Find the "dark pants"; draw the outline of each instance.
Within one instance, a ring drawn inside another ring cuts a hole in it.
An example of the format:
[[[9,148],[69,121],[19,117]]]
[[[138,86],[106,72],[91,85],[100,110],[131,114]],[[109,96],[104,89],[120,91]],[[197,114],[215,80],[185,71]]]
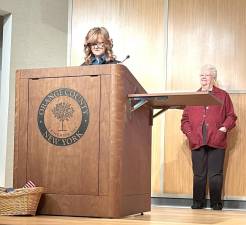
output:
[[[209,181],[210,205],[212,206],[216,204],[221,202],[221,194],[223,182],[223,166],[224,162],[225,150],[223,149],[217,149],[207,146],[203,146],[196,150],[192,150],[192,154],[193,174],[194,175],[193,180],[193,201],[200,203],[205,203],[206,194],[206,190],[207,176]]]

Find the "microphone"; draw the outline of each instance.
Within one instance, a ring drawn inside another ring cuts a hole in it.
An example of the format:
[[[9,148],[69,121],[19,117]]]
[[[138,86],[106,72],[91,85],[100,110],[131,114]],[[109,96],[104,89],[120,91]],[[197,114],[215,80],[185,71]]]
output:
[[[119,62],[122,63],[126,60],[130,58],[130,55],[128,55],[121,61]]]

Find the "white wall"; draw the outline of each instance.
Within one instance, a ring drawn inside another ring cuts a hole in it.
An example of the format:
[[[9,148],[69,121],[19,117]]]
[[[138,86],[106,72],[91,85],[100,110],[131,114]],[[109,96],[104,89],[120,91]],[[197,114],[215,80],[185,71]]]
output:
[[[0,140],[0,164],[4,166],[5,171],[0,170],[0,186],[12,186],[13,182],[13,163],[14,141],[14,128],[15,96],[15,73],[16,69],[31,68],[66,66],[67,56],[67,38],[68,16],[68,0],[0,0],[0,15],[11,14],[12,21],[11,36],[11,51],[10,64],[9,85],[8,89],[10,93],[5,93],[5,96],[0,96],[0,103],[2,98],[7,96],[10,104],[6,105],[0,104],[0,118],[6,118],[7,127],[3,130],[1,124],[1,135],[6,136],[6,140]],[[2,80],[9,75],[2,73]],[[2,109],[7,109],[6,112]]]
[[[3,21],[4,17],[2,16],[0,16],[0,80],[1,78],[1,68],[2,64],[1,66],[2,58],[2,37],[3,25]],[[1,85],[0,87],[1,89]]]
[[[8,16],[4,16],[3,26],[3,30],[2,51],[1,74],[1,78],[0,82],[1,86],[0,93],[0,121],[1,127],[0,144],[1,148],[0,161],[1,159],[0,169],[1,173],[0,174],[0,180],[2,184],[5,184],[5,176],[7,161],[7,146],[8,140],[7,136],[8,126],[8,117],[9,113],[8,113],[10,94],[10,89],[9,91],[10,83],[10,70],[11,42],[12,20],[12,16],[10,15],[6,15]]]

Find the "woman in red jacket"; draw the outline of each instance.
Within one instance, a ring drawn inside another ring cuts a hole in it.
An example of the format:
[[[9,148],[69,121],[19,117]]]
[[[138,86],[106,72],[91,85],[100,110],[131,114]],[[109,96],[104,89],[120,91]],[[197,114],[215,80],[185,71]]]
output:
[[[217,71],[215,67],[211,65],[204,65],[201,70],[200,78],[201,88],[197,91],[209,91],[216,97],[221,100],[222,104],[213,106],[189,106],[184,109],[181,121],[181,129],[188,139],[190,147],[192,151],[193,183],[193,202],[192,209],[201,209],[205,207],[206,187],[207,175],[209,179],[210,206],[213,210],[221,210],[223,207],[221,199],[221,194],[223,182],[223,168],[227,133],[235,126],[235,122],[237,118],[234,112],[233,105],[229,95],[226,91],[220,89],[214,85],[217,75]]]

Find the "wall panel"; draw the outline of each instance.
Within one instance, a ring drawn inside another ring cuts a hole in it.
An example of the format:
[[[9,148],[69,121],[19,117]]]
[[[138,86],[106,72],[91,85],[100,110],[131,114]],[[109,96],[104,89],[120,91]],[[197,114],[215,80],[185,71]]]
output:
[[[246,57],[246,44],[245,40],[246,34],[246,1],[242,0],[169,0],[168,35],[168,82],[167,87],[173,90],[188,89],[192,89],[196,88],[200,66],[207,63],[216,65],[218,69],[219,73],[218,79],[220,86],[228,90],[245,90],[246,84],[245,74],[246,70],[246,64],[243,62]]]
[[[225,180],[224,193],[226,197],[235,199],[240,198],[246,197],[246,156],[245,152],[246,138],[245,140],[246,135],[246,131],[245,127],[246,121],[246,94],[231,94],[232,101],[233,101],[236,113],[238,117],[237,123],[237,127],[230,132],[228,143],[228,147],[225,162]]]
[[[113,40],[114,46],[114,52],[118,60],[123,60],[128,53],[131,57],[124,63],[131,71],[146,89],[150,91],[160,91],[165,89],[165,70],[166,54],[163,50],[166,48],[165,43],[166,43],[164,30],[165,23],[164,19],[165,5],[163,0],[154,0],[150,1],[144,0],[107,0],[103,1],[93,0],[73,0],[72,34],[71,63],[73,65],[80,65],[83,61],[84,54],[83,49],[84,38],[89,29],[96,26],[103,26],[107,28]]]
[[[84,38],[89,29],[96,26],[105,26],[109,31],[110,35],[113,39],[114,47],[114,52],[118,60],[123,60],[128,53],[131,57],[124,63],[134,75],[144,88],[149,92],[164,92],[166,83],[166,51],[167,33],[167,0],[107,0],[103,1],[95,0],[73,0],[73,7],[71,26],[71,66],[80,65],[83,61],[84,54],[83,49]],[[161,178],[163,177],[161,163],[163,159],[164,145],[164,115],[161,115],[154,123],[153,129],[152,152],[152,189],[154,193],[159,193],[162,187],[161,182]]]

